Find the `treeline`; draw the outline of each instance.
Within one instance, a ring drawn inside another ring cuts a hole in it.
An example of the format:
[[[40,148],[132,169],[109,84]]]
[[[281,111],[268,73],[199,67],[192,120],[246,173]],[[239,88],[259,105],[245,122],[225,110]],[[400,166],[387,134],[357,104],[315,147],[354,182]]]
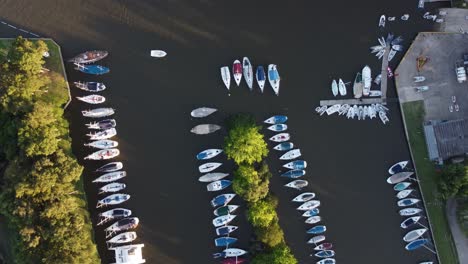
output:
[[[286,244],[284,238],[284,234],[279,224],[279,219],[276,212],[276,208],[278,204],[276,197],[269,193],[269,180],[272,176],[266,163],[263,159],[268,155],[268,149],[266,144],[260,131],[261,127],[256,125],[254,118],[250,115],[244,114],[239,114],[228,118],[227,125],[229,133],[225,139],[224,150],[229,159],[233,159],[238,166],[237,170],[234,172],[233,187],[234,192],[246,201],[248,205],[247,218],[254,228],[256,239],[264,245],[265,250],[255,254],[252,260],[252,264],[296,264],[297,261]]]
[[[83,194],[78,186],[83,169],[72,154],[67,121],[63,117],[63,106],[67,100],[67,93],[64,79],[56,73],[43,73],[43,55],[48,49],[44,41],[32,41],[19,37],[12,42],[6,57],[2,58],[0,69],[0,138],[1,158],[8,163],[3,175],[0,197],[0,213],[7,218],[13,236],[11,240],[13,251],[14,263],[96,263],[100,262],[92,236],[92,228]]]

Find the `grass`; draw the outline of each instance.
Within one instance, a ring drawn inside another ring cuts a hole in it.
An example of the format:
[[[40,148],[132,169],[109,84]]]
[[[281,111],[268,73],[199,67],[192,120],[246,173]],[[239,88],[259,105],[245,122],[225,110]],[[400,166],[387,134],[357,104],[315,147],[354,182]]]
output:
[[[412,152],[420,183],[419,181],[424,197],[428,216],[431,222],[431,226],[434,238],[442,264],[452,264],[459,263],[456,250],[446,217],[445,210],[445,201],[439,197],[437,184],[438,176],[435,165],[428,158],[422,124],[425,111],[422,100],[415,102],[403,103],[403,114],[409,139],[409,144]]]

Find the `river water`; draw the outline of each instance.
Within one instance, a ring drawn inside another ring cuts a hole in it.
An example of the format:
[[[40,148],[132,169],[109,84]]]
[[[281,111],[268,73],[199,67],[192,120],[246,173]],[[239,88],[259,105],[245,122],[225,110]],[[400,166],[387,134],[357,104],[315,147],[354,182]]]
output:
[[[387,167],[399,160],[408,158],[409,154],[398,107],[394,104],[389,104],[391,124],[383,125],[378,121],[352,121],[338,116],[320,117],[313,112],[319,101],[331,97],[329,86],[332,77],[352,81],[356,72],[368,63],[375,72],[380,69],[379,62],[369,51],[369,47],[377,44],[377,37],[390,32],[404,36],[406,48],[418,31],[430,30],[433,24],[421,18],[424,11],[416,10],[417,0],[372,1],[368,0],[305,1],[182,1],[126,1],[2,0],[0,4],[0,15],[3,20],[42,36],[53,38],[59,43],[66,58],[88,49],[106,49],[111,55],[100,63],[111,68],[111,73],[95,78],[78,73],[68,64],[67,69],[69,81],[102,80],[110,88],[102,94],[107,98],[106,105],[115,108],[121,154],[118,159],[124,162],[128,175],[124,181],[132,198],[124,205],[141,219],[138,242],[145,243],[144,255],[148,263],[213,263],[211,256],[216,250],[213,244],[212,209],[208,202],[212,197],[199,182],[195,154],[206,148],[220,147],[226,131],[211,136],[197,137],[189,133],[190,128],[201,122],[190,118],[189,113],[193,108],[206,105],[219,108],[219,112],[205,121],[221,124],[224,117],[237,112],[251,112],[260,121],[276,113],[288,115],[292,141],[301,148],[304,158],[310,163],[306,179],[310,181],[309,190],[316,192],[322,203],[321,214],[327,227],[327,240],[334,242],[338,263],[414,263],[435,258],[427,250],[407,252],[401,239],[405,232],[398,227],[403,218],[398,215],[394,190],[385,183]],[[257,89],[250,93],[245,84],[231,89],[230,97],[219,76],[219,67],[248,55],[254,66],[277,63],[282,78],[280,96],[276,98],[268,85],[263,95]],[[305,223],[289,200],[299,193],[282,187],[286,182],[275,173],[270,188],[281,199],[278,211],[287,242],[301,263],[313,263],[312,248],[306,244]],[[81,146],[86,141],[84,121],[79,112],[88,106],[74,100],[67,113],[70,119],[75,152],[81,161],[91,150]],[[86,166],[85,183],[92,218],[94,223],[100,210],[94,209],[97,197],[97,186],[90,181],[97,176],[92,171],[103,163],[97,162],[81,162]],[[251,232],[241,209],[235,224],[240,226],[238,247],[247,248]],[[412,16],[408,22],[397,20],[382,30],[377,27],[379,17],[383,13],[397,18],[407,12]],[[96,238],[103,260],[112,260],[111,252],[106,250],[102,227],[96,227]],[[169,53],[166,58],[160,60],[149,57],[150,49],[163,49]],[[22,33],[1,24],[0,32],[3,37],[13,37]],[[268,160],[273,173],[281,168],[276,153],[272,152]],[[389,88],[389,98],[395,97],[394,87]],[[73,96],[84,94],[72,87]],[[229,165],[223,168],[229,172]]]

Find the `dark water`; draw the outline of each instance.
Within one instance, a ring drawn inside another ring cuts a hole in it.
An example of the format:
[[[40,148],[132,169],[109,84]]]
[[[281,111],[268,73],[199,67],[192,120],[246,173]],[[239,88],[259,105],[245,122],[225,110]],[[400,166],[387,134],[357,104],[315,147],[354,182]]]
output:
[[[397,213],[395,193],[385,182],[388,166],[409,156],[397,104],[389,104],[391,123],[385,126],[378,121],[352,121],[336,116],[321,118],[313,112],[320,99],[331,97],[329,85],[332,78],[343,77],[345,81],[352,81],[356,72],[368,63],[375,73],[380,68],[378,60],[369,53],[369,47],[377,44],[377,37],[387,33],[376,26],[381,13],[399,17],[405,13],[411,14],[410,22],[390,22],[386,29],[405,37],[404,46],[408,46],[418,31],[430,30],[432,24],[421,19],[423,11],[416,11],[417,0],[372,1],[368,0],[302,1],[80,1],[48,0],[34,1],[0,1],[0,15],[2,19],[46,37],[52,37],[61,45],[65,58],[88,49],[107,49],[111,55],[101,63],[111,68],[111,74],[94,78],[77,73],[69,65],[67,69],[69,80],[103,80],[109,88],[104,94],[108,100],[107,106],[117,108],[118,140],[128,176],[124,181],[128,186],[126,190],[133,198],[123,206],[132,209],[142,222],[138,229],[139,241],[145,243],[144,255],[148,263],[212,263],[210,255],[216,251],[213,245],[212,209],[208,203],[212,196],[196,180],[198,176],[195,154],[206,148],[220,147],[225,132],[213,136],[195,137],[188,132],[198,121],[189,119],[189,111],[203,105],[218,107],[221,111],[206,121],[220,123],[229,113],[252,112],[259,121],[277,113],[288,114],[292,141],[301,148],[304,157],[310,164],[306,179],[310,181],[310,190],[316,192],[322,203],[321,214],[328,228],[327,239],[335,244],[338,263],[413,263],[434,258],[427,250],[407,252],[401,239],[404,233],[398,226],[403,219]],[[262,96],[258,90],[250,93],[244,83],[228,96],[219,76],[219,68],[247,55],[254,65],[273,63],[278,65],[282,78],[280,96],[276,98],[268,86]],[[279,217],[288,243],[301,263],[315,263],[315,259],[308,256],[313,249],[306,245],[305,223],[289,200],[299,193],[281,187],[286,182],[276,174],[272,181],[271,190],[280,198]],[[88,107],[74,100],[69,109],[75,152],[80,159],[91,151],[82,147],[85,138],[84,120],[78,112]],[[93,222],[99,211],[94,209],[97,187],[90,182],[96,175],[90,171],[102,164],[98,162],[82,162],[86,167],[86,188]],[[236,221],[240,228],[236,235],[241,241],[236,245],[246,249],[251,232],[243,216],[243,210]],[[102,259],[112,259],[110,252],[105,250],[102,226],[95,229]],[[166,59],[158,60],[149,56],[149,49],[165,49],[169,54]],[[269,162],[273,172],[279,170],[278,154],[271,152]],[[21,33],[1,25],[0,32],[5,38]],[[82,95],[80,91],[72,89],[73,96]],[[391,86],[390,98],[396,94]]]

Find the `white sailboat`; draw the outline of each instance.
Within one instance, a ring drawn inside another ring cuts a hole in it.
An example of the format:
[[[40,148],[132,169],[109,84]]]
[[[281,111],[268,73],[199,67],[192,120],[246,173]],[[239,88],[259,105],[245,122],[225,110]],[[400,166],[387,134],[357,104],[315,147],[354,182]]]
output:
[[[268,67],[268,76],[269,82],[272,88],[277,96],[279,95],[280,79],[280,78],[279,74],[277,70],[277,66],[273,64],[270,64]]]
[[[106,101],[106,98],[103,96],[95,94],[91,94],[83,97],[75,97],[79,100],[90,104],[98,104],[102,103]]]
[[[363,93],[364,96],[368,96],[370,91],[372,78],[371,75],[371,71],[370,67],[366,65],[363,69],[362,72],[362,76],[364,84]]]
[[[155,57],[160,58],[164,57],[168,54],[165,51],[161,50],[151,50],[150,55],[152,56],[150,57]]]
[[[224,66],[220,68],[222,79],[225,85],[228,90],[230,89],[230,84],[231,78],[229,68],[226,66]]]
[[[335,96],[339,95],[338,94],[338,85],[336,81],[337,80],[333,80],[331,86],[332,94]]]
[[[338,85],[339,87],[339,92],[341,96],[345,96],[347,93],[346,87],[342,79],[340,77]]]
[[[129,243],[133,241],[137,238],[137,236],[136,232],[132,231],[133,232],[125,232],[117,235],[108,240],[107,239],[107,243],[114,244],[118,244]]]
[[[243,61],[243,72],[244,78],[250,90],[252,91],[253,85],[253,71],[252,66],[248,58],[244,56]]]
[[[381,15],[380,19],[379,20],[379,27],[385,27],[385,23],[386,19],[385,15]]]

